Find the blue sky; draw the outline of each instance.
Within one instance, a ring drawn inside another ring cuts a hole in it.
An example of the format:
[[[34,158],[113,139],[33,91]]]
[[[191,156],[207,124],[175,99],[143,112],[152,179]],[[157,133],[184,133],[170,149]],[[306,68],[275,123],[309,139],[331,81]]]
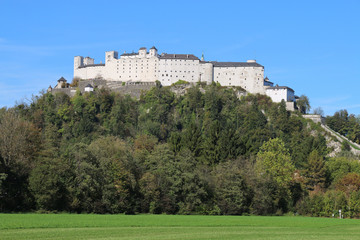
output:
[[[31,96],[52,85],[62,76],[69,80],[73,78],[73,57],[77,55],[94,57],[96,64],[104,60],[105,51],[112,50],[123,52],[137,51],[142,46],[149,47],[155,45],[160,52],[175,53],[191,53],[200,57],[204,51],[205,60],[224,61],[244,61],[252,59],[265,66],[265,74],[275,83],[293,88],[296,95],[308,95],[312,108],[321,107],[327,115],[332,115],[336,110],[346,109],[351,113],[360,114],[360,1],[227,1],[190,1],[186,0],[178,1],[20,1],[0,0],[0,107],[6,106],[11,107],[17,102],[31,101]]]

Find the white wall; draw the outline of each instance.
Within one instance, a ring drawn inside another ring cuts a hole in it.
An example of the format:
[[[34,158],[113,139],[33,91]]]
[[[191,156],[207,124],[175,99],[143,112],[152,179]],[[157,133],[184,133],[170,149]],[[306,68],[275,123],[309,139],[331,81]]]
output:
[[[223,86],[240,86],[250,93],[256,93],[265,94],[271,97],[275,102],[279,102],[283,99],[287,101],[294,101],[294,92],[289,89],[272,89],[264,85],[269,85],[264,82],[264,67],[256,63],[256,60],[250,60],[246,63],[228,63],[202,62],[193,55],[182,54],[176,57],[168,54],[159,56],[156,49],[151,49],[149,54],[146,49],[140,49],[138,53],[122,54],[119,59],[117,51],[111,51],[105,52],[105,61],[104,65],[84,65],[84,57],[78,56],[74,57],[74,77],[78,77],[84,79],[93,79],[99,77],[112,81],[135,82],[143,81],[144,82],[152,82],[159,80],[164,86],[168,86],[180,80],[184,80],[192,83],[200,81],[210,83],[213,81],[218,82]],[[85,63],[90,64],[94,63],[93,58],[86,58]]]
[[[190,82],[199,82],[200,78],[199,60],[177,59],[161,59],[160,57],[159,64],[159,73],[158,71],[159,80],[164,86],[168,86],[180,80],[184,80]]]
[[[264,80],[264,69],[261,67],[214,67],[214,74],[213,79],[215,82],[219,82],[222,86],[240,86],[250,93],[258,93],[265,94],[265,89],[263,84]]]
[[[270,97],[271,98],[273,102],[280,102],[283,100],[287,102],[291,102],[295,101],[294,92],[288,88],[286,87],[275,87],[273,88],[267,88],[266,91],[266,95]]]

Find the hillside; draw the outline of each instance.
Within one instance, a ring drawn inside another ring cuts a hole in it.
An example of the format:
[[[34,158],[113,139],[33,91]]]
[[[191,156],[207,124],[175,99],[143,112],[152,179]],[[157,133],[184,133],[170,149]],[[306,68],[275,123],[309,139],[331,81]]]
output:
[[[345,149],[334,157],[328,157],[333,150],[329,141],[337,142],[321,126],[303,118],[300,114],[287,112],[284,103],[276,104],[264,95],[249,95],[239,99],[234,90],[213,84],[200,91],[200,86],[194,86],[183,95],[177,96],[166,87],[157,86],[142,94],[139,100],[102,89],[82,95],[78,93],[72,98],[62,93],[39,95],[30,105],[21,104],[11,109],[1,109],[0,114],[0,211],[30,211],[34,210],[80,212],[111,213],[224,214],[230,215],[251,214],[266,215],[296,212],[304,215],[329,216],[341,209],[346,217],[359,217],[360,207],[356,204],[360,198],[360,165],[356,156]]]

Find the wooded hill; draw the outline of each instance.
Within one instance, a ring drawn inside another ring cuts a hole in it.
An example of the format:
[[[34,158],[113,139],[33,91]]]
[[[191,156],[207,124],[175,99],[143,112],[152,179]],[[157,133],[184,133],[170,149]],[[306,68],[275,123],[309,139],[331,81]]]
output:
[[[327,148],[323,130],[313,122],[303,119],[300,114],[287,112],[284,103],[278,104],[271,102],[270,98],[262,95],[251,95],[238,99],[233,90],[212,84],[200,92],[200,86],[191,87],[184,96],[176,97],[168,88],[157,86],[142,95],[138,100],[101,89],[82,95],[78,93],[72,98],[60,93],[56,94],[46,93],[34,98],[30,104],[20,104],[10,109],[0,109],[0,212],[23,211],[57,211],[102,213],[230,214],[255,214],[262,215],[281,214],[289,212],[317,216],[330,216],[341,208],[346,217],[358,217],[360,213],[360,165],[357,158],[346,151],[334,158],[325,157],[332,150]]]

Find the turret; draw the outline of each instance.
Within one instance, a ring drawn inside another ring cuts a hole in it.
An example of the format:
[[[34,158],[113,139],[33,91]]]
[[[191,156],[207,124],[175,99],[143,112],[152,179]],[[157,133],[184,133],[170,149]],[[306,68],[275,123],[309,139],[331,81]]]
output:
[[[146,57],[146,55],[147,49],[144,47],[142,47],[140,48],[138,54],[139,52],[139,57],[142,58]]]
[[[118,52],[116,51],[106,51],[105,54],[105,60],[106,58],[105,62],[108,62],[112,60],[113,59],[118,59]]]
[[[83,61],[84,66],[85,65],[89,65],[94,64],[94,59],[89,57],[85,57]]]
[[[68,81],[63,77],[62,77],[57,81],[58,83],[55,88],[66,88],[70,85],[66,82]]]
[[[158,55],[157,50],[155,46],[152,46],[154,47],[150,48],[149,52],[150,56],[157,56]]]
[[[75,56],[74,59],[74,69],[76,69],[84,65],[83,61],[83,57],[81,56]]]

